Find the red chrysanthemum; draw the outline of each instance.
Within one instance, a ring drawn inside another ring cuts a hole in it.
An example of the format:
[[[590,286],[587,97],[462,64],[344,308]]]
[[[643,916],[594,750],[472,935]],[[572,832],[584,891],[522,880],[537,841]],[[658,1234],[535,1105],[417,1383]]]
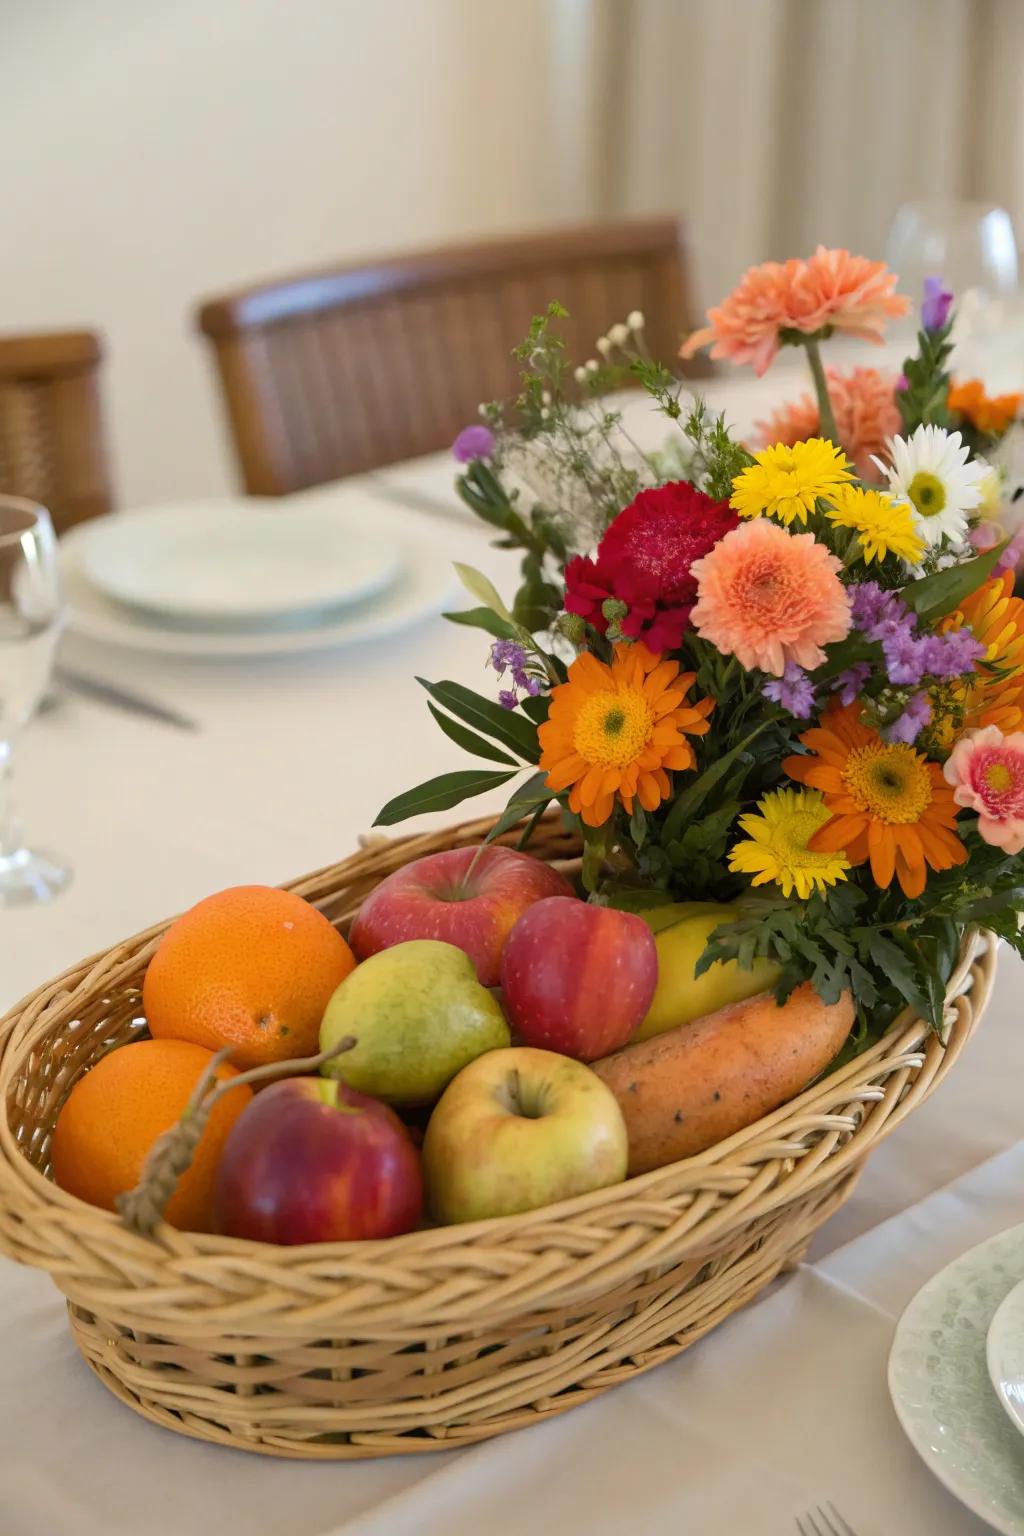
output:
[[[697,579],[691,574],[692,563],[707,554],[739,522],[726,501],[717,502],[687,482],[679,481],[641,492],[611,523],[598,547],[596,560],[579,557],[566,566],[566,611],[579,614],[604,634],[609,622],[602,609],[609,597],[623,603],[629,612],[619,621],[622,633],[632,639],[642,639],[652,652],[661,653],[679,646],[697,596]]]

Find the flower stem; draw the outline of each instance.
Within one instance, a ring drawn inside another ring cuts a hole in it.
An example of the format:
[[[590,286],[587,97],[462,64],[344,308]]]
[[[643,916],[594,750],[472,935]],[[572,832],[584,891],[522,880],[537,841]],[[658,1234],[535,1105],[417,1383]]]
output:
[[[806,336],[803,341],[812,375],[819,405],[819,428],[821,436],[831,441],[836,447],[840,446],[838,434],[817,338],[812,336]]]

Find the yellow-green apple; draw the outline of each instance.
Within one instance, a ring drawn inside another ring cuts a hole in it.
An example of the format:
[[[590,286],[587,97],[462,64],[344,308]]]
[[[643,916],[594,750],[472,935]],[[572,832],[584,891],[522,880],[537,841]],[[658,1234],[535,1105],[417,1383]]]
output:
[[[274,1084],[260,1092],[236,1121],[222,1151],[217,1173],[217,1212],[219,1229],[227,1235],[280,1244],[295,1244],[390,1237],[417,1227],[422,1214],[422,1181],[419,1156],[405,1127],[391,1108],[340,1083],[319,1077],[297,1077]]]
[[[438,940],[411,940],[384,950],[359,964],[335,991],[324,1014],[320,1034],[321,1050],[332,1048],[349,1035],[356,1045],[323,1066],[322,1071],[386,1102],[406,1106],[432,1103],[460,1069],[483,1052],[509,1045],[510,1030],[497,1000],[478,980],[472,961],[462,949]]]
[[[506,939],[517,919],[534,902],[553,895],[572,896],[572,888],[562,875],[540,860],[504,847],[485,846],[448,850],[419,859],[393,872],[369,894],[353,924],[349,939],[360,960],[401,942],[417,939],[442,940],[463,949],[473,960],[480,981],[486,986],[498,986],[501,955]]]
[[[734,922],[744,915],[741,907],[735,904],[682,903],[643,912],[643,917],[657,930],[655,936],[658,964],[658,982],[651,1005],[634,1038],[642,1040],[773,988],[781,971],[777,963],[759,957],[748,970],[733,960],[717,962],[698,977],[694,970],[712,931],[722,924]]]
[[[464,1068],[449,1085],[429,1120],[423,1148],[423,1166],[428,1208],[438,1222],[451,1223],[515,1214],[622,1181],[626,1173],[628,1152],[625,1122],[615,1097],[587,1065],[555,1053],[523,1046],[488,1053]]]
[[[584,1060],[595,1060],[625,1045],[645,1016],[655,991],[658,975],[657,951],[650,928],[637,915],[558,896],[537,902],[519,920],[508,939],[502,960],[501,983],[505,1010],[518,1038],[528,1045],[552,1050]]]

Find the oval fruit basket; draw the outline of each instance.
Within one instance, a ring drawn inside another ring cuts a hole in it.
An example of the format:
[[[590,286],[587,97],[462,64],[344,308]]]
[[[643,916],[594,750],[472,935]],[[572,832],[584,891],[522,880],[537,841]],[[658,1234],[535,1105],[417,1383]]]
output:
[[[148,1418],[180,1433],[252,1451],[306,1458],[355,1458],[453,1447],[524,1426],[578,1404],[685,1349],[799,1259],[815,1230],[848,1197],[868,1151],[921,1101],[949,1069],[981,1017],[994,977],[996,944],[987,934],[968,934],[948,990],[946,1044],[909,1013],[900,1017],[877,1043],[765,1118],[700,1155],[560,1204],[513,1217],[421,1231],[389,1240],[286,1248],[160,1227],[155,1238],[137,1236],[110,1214],[70,1197],[48,1178],[53,1123],[74,1081],[106,1051],[144,1031],[139,988],[164,924],[73,968],[25,1000],[0,1023],[0,1248],[15,1259],[48,1270],[66,1297],[75,1340],[92,1369],[117,1396]],[[345,930],[363,898],[385,875],[428,852],[479,842],[490,824],[479,820],[449,831],[381,843],[292,886]],[[551,863],[572,863],[580,847],[553,817],[539,826],[530,850]]]

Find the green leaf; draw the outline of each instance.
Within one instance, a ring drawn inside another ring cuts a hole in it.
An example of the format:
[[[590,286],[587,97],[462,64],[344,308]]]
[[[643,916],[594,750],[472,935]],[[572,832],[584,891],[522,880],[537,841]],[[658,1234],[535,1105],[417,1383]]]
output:
[[[516,851],[523,851],[529,843],[535,830],[547,807],[545,803],[539,803],[536,809],[528,821],[516,843]]]
[[[503,619],[487,606],[466,610],[442,613],[442,617],[451,622],[483,630],[496,638],[515,639],[519,638],[519,631],[515,625]]]
[[[1004,541],[968,562],[935,573],[918,581],[910,581],[900,594],[904,604],[927,623],[951,612],[980,587],[991,575],[1008,542]]]
[[[401,794],[388,802],[378,814],[373,824],[377,826],[389,826],[421,814],[449,809],[467,799],[484,793],[506,782],[514,776],[514,771],[489,771],[481,769],[471,769],[444,774]]]
[[[546,772],[533,775],[516,788],[502,813],[497,819],[485,838],[485,842],[491,842],[520,823],[524,818],[538,811],[543,811],[554,797],[553,792],[546,787]]]
[[[447,736],[464,750],[471,754],[489,761],[505,764],[515,768],[520,767],[516,761],[491,742],[442,713],[433,703],[428,701],[428,708],[443,732]]]
[[[692,781],[687,786],[674,802],[662,828],[662,841],[666,843],[679,837],[686,822],[693,817],[708,796],[740,756],[772,722],[764,721],[733,748],[715,761]]]
[[[898,991],[906,1003],[915,1009],[922,1018],[928,1019],[931,1012],[930,1000],[912,953],[908,953],[904,947],[874,930],[869,932],[868,946],[871,958],[884,972],[887,978]]]
[[[456,561],[454,568],[460,580],[469,593],[507,623],[513,624],[512,614],[489,579],[474,568]]]
[[[525,695],[520,702],[521,709],[537,724],[542,724],[548,717],[550,702],[546,695],[541,694],[536,696]]]
[[[447,680],[433,684],[421,678],[416,679],[437,703],[461,720],[505,746],[527,761],[535,762],[541,757],[536,726],[525,716],[513,710],[506,710],[499,704],[482,696],[459,684]]]

